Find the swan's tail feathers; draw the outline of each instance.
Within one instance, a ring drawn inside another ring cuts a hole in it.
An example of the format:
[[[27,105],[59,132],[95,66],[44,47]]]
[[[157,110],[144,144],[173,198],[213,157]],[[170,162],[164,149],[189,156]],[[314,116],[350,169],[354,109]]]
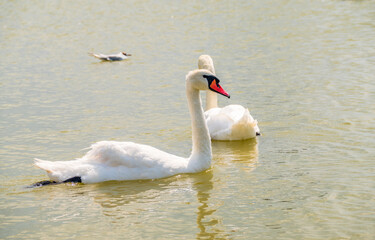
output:
[[[35,158],[34,161],[34,165],[39,168],[46,171],[47,173],[52,174],[53,171],[52,171],[50,162],[48,161]]]
[[[57,163],[59,162],[54,162],[38,159],[35,158],[34,161],[34,165],[39,168],[46,171],[46,172],[48,176],[51,180],[56,182],[60,182],[67,178],[68,177],[64,176],[63,172],[61,171],[63,168],[62,164]]]
[[[234,140],[242,140],[256,137],[258,132],[260,132],[258,125],[257,126],[258,123],[250,114],[248,109],[247,108],[241,119],[232,126],[232,136],[236,136]]]
[[[254,120],[253,125],[254,129],[256,133],[256,136],[260,136],[261,135],[260,130],[258,125],[258,121],[256,120]]]
[[[76,165],[74,160],[68,161],[53,161],[55,162],[38,159],[34,159],[34,165],[39,168],[46,171],[47,174],[50,179],[50,180],[54,181],[58,183],[65,182],[82,182],[82,172],[87,171],[87,168],[79,168],[81,167]]]
[[[252,117],[249,110],[247,108],[246,110],[246,114],[244,115],[248,116],[245,118],[247,118],[246,120],[248,123],[249,121],[251,125],[254,129],[258,136],[259,134],[260,136],[260,130],[258,126],[258,121]]]
[[[258,123],[257,120],[255,120],[250,123],[253,128],[256,128]]]

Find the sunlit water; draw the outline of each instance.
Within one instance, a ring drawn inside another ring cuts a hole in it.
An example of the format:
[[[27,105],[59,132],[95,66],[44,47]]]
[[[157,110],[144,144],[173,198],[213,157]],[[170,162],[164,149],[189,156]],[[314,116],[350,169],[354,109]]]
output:
[[[276,239],[375,239],[375,233],[375,139],[375,1],[303,1],[262,1],[108,1],[0,1],[0,76],[1,142],[0,239]],[[210,54],[214,60],[217,74],[223,86],[231,95],[231,99],[218,98],[220,106],[235,103],[247,106],[258,121],[263,135],[256,139],[239,142],[212,142],[213,160],[211,169],[201,173],[181,175],[159,180],[118,182],[82,185],[64,184],[29,189],[25,187],[35,182],[47,179],[46,174],[32,165],[32,159],[67,160],[82,156],[90,144],[102,140],[132,141],[147,144],[181,156],[188,156],[191,150],[190,120],[185,97],[184,80],[186,73],[195,68],[199,54]],[[134,54],[129,60],[113,63],[102,63],[89,56],[88,52],[115,53],[125,51]]]

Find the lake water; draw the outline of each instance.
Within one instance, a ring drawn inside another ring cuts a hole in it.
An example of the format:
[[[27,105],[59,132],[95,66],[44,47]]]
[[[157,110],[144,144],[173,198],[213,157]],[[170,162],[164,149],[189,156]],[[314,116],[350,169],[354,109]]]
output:
[[[375,234],[375,18],[375,1],[306,0],[218,1],[20,1],[0,2],[0,140],[0,238],[7,239],[375,239]],[[189,156],[191,149],[191,128],[185,93],[185,74],[197,67],[197,60],[200,54],[210,54],[215,62],[216,72],[223,86],[231,95],[231,100],[219,96],[219,105],[238,104],[248,107],[258,122],[263,135],[256,139],[237,142],[212,142],[213,154],[212,168],[202,173],[181,175],[159,180],[112,182],[85,185],[64,184],[26,189],[29,184],[48,179],[45,173],[33,166],[33,158],[52,160],[68,160],[81,157],[92,143],[102,140],[132,141],[151,145],[180,156]],[[131,58],[123,62],[106,63],[89,56],[87,52],[116,53],[121,51],[133,54]]]

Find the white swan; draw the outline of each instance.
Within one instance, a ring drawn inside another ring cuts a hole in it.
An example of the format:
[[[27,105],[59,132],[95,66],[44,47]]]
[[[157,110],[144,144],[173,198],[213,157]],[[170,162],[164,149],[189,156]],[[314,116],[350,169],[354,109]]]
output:
[[[217,93],[210,91],[206,91],[206,112],[204,113],[207,124],[211,138],[215,140],[243,140],[253,138],[260,134],[260,130],[257,124],[257,120],[255,120],[250,114],[249,110],[240,105],[229,105],[223,108],[219,108],[217,102]],[[198,65],[199,69],[206,69],[215,74],[214,64],[212,58],[208,55],[201,55],[198,60]]]
[[[91,55],[101,60],[106,61],[120,61],[124,60],[128,58],[128,56],[131,56],[131,54],[125,52],[121,52],[116,54],[112,54],[106,55],[107,54],[102,54],[88,53]]]
[[[188,73],[186,77],[186,92],[192,125],[192,152],[189,158],[184,158],[167,153],[150,146],[128,142],[104,141],[98,142],[92,145],[87,153],[81,158],[75,160],[54,162],[35,159],[35,165],[40,168],[46,171],[50,179],[57,182],[64,182],[71,181],[87,183],[91,183],[114,180],[157,179],[183,173],[192,173],[202,171],[210,167],[212,154],[211,151],[211,142],[206,123],[204,118],[199,91],[210,89],[230,98],[229,94],[224,91],[219,84],[219,80],[210,72],[206,70],[195,70]]]

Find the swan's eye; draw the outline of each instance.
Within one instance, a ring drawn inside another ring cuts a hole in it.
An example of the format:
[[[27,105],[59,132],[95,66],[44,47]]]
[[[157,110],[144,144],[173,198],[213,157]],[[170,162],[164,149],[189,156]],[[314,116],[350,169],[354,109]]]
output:
[[[208,83],[208,87],[211,89],[218,89],[216,88],[220,89],[222,87],[219,84],[220,80],[214,76],[210,75],[203,75],[203,77],[207,79]]]
[[[219,81],[220,80],[215,77],[216,76],[209,75],[203,75],[203,77],[207,79],[209,87],[213,81],[216,80],[217,83],[221,82]]]

